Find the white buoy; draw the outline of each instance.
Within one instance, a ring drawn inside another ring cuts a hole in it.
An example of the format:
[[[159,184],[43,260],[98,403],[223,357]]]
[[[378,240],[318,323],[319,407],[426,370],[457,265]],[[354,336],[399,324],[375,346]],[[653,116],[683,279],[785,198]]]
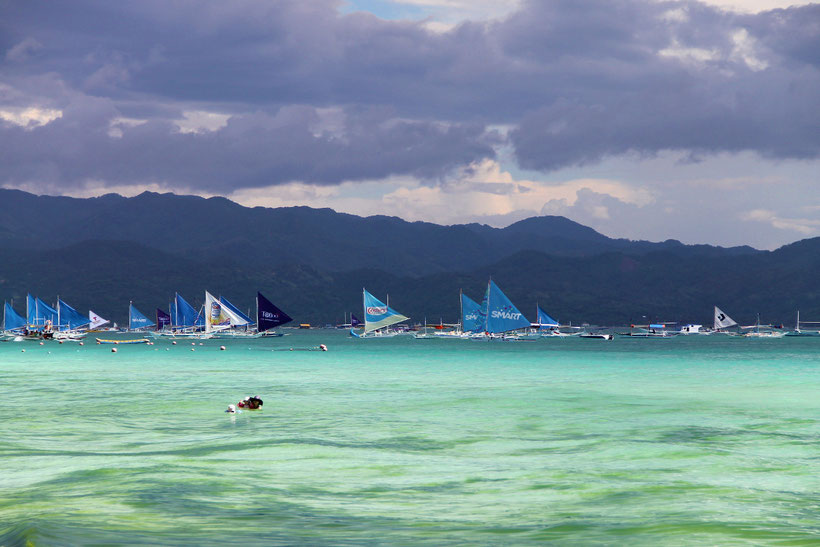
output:
[[[20,351],[24,353],[27,351],[24,349],[23,349]]]
[[[44,345],[44,342],[40,342],[39,345],[42,346]]]
[[[199,345],[202,346],[205,344],[201,342],[200,341]]]
[[[226,348],[223,344],[223,346],[220,346],[220,350],[222,351],[226,350]]]
[[[169,348],[165,348],[166,351],[169,351]]]
[[[84,346],[84,342],[79,342],[80,347],[81,346]]]
[[[194,346],[197,344],[194,342],[192,342],[191,345]]]
[[[192,352],[195,351],[195,348],[192,347],[191,350]]]
[[[63,344],[64,341],[63,340],[59,340],[58,344],[59,342],[59,344]]]
[[[117,348],[112,348],[111,351],[112,353],[116,353],[117,352]]]
[[[177,342],[176,341],[172,341],[172,345],[177,345]]]

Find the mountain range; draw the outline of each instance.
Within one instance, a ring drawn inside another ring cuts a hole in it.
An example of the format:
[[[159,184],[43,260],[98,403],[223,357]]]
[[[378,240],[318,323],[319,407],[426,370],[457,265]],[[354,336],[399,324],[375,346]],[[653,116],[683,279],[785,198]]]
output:
[[[537,303],[563,322],[619,324],[649,320],[710,322],[715,303],[741,323],[753,323],[758,312],[764,322],[792,322],[797,308],[804,319],[820,318],[820,290],[817,273],[820,266],[820,238],[803,240],[774,251],[684,244],[677,241],[651,242],[611,238],[560,216],[531,217],[501,229],[479,224],[445,226],[384,216],[363,217],[307,207],[247,208],[223,198],[205,198],[146,192],[130,198],[112,194],[86,199],[35,195],[17,190],[0,190],[0,298],[13,300],[21,312],[26,293],[38,294],[49,303],[58,295],[78,309],[89,309],[123,323],[129,300],[150,317],[156,307],[165,308],[176,290],[193,303],[202,303],[204,290],[223,294],[242,309],[251,308],[257,288],[300,322],[341,322],[345,314],[361,312],[361,287],[383,299],[389,294],[391,306],[418,321],[456,320],[459,288],[479,301],[490,275],[530,319]]]

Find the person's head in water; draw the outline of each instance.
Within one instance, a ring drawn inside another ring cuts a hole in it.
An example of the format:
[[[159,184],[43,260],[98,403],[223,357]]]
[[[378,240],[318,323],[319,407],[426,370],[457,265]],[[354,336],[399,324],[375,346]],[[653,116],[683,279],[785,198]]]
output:
[[[231,404],[232,405],[229,405],[225,412],[230,413],[236,413],[236,409],[235,405]]]

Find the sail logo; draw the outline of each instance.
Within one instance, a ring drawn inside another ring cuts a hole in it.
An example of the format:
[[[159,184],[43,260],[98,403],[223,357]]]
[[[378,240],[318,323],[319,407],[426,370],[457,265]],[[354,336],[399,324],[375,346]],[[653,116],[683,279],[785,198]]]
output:
[[[262,310],[264,311],[261,311],[261,314],[264,319],[272,320],[278,318],[277,314],[271,313],[273,312],[266,311]]]
[[[498,319],[517,320],[521,318],[522,314],[520,313],[514,313],[506,311],[492,310],[492,319]]]
[[[220,318],[221,312],[221,307],[219,303],[213,302],[211,306],[211,312],[210,314],[212,322],[218,322]]]
[[[479,316],[478,315],[477,313],[472,313],[474,314],[465,315],[464,318],[466,320],[477,320]]]
[[[718,320],[721,322],[725,321],[726,317],[724,313],[720,313],[718,316]]]
[[[370,307],[366,307],[366,313],[369,315],[383,315],[387,313],[388,309],[386,306],[382,307],[379,307],[374,306]]]

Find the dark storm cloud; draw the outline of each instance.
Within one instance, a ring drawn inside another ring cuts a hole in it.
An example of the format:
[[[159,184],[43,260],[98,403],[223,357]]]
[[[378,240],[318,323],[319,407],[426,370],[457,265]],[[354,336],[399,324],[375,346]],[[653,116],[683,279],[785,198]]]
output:
[[[680,150],[693,156],[749,150],[773,158],[816,158],[820,149],[820,69],[818,65],[820,9],[817,5],[746,15],[733,14],[693,2],[651,2],[631,0],[561,0],[525,3],[504,21],[464,23],[445,33],[430,33],[421,23],[383,20],[363,13],[339,15],[335,1],[138,2],[0,2],[0,106],[38,106],[63,110],[63,117],[31,131],[6,123],[0,127],[1,180],[9,185],[18,182],[72,183],[91,178],[115,183],[168,182],[217,191],[297,180],[325,183],[407,174],[433,179],[480,158],[493,157],[497,136],[484,128],[492,123],[511,126],[510,140],[522,167],[544,170],[593,162],[612,155]],[[173,122],[192,109],[232,114],[226,126],[214,132],[181,133]],[[147,119],[141,126],[120,126],[112,137],[111,122],[121,117]],[[344,119],[330,129],[324,127],[321,112],[330,107]]]

